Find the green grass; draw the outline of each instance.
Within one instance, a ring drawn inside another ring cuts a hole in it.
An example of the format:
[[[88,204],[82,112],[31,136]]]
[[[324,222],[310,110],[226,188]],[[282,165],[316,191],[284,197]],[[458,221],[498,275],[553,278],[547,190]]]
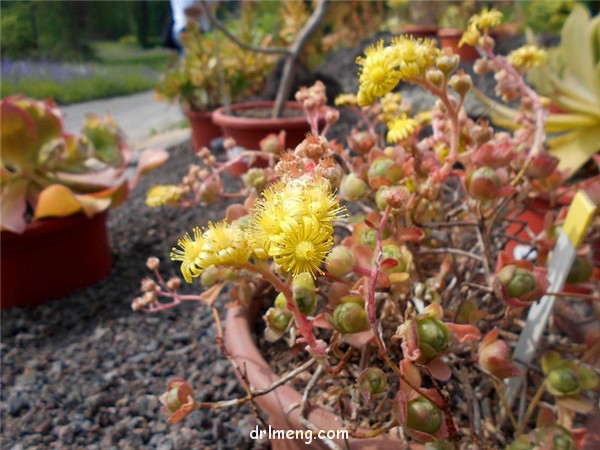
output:
[[[138,45],[129,43],[100,41],[91,44],[97,59],[101,64],[110,66],[131,65],[138,65],[148,67],[158,72],[162,72],[166,70],[168,61],[172,52],[166,49],[161,48],[141,49]]]
[[[19,93],[38,99],[52,98],[61,105],[136,93],[154,88],[161,74],[166,68],[171,55],[169,51],[161,48],[143,49],[134,44],[119,42],[97,42],[92,44],[96,56],[95,62],[83,64],[51,63],[24,61],[25,67],[15,77],[3,71],[0,83],[0,96],[4,97]],[[73,67],[82,67],[81,74],[72,75]],[[70,76],[57,76],[63,66]]]

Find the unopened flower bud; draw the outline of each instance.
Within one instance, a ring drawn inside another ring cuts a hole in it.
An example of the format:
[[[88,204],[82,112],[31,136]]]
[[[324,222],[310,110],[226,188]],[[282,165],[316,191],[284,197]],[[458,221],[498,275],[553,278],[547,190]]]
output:
[[[348,247],[340,245],[333,248],[328,255],[326,263],[328,272],[334,276],[339,277],[343,277],[352,272],[355,262],[354,257],[351,251]]]
[[[482,145],[489,141],[493,136],[493,130],[486,121],[479,124],[474,125],[470,130],[470,135],[477,145]]]
[[[162,409],[163,412],[169,415],[167,422],[172,424],[181,421],[195,409],[194,392],[190,385],[184,380],[180,378],[173,378],[168,383],[166,392],[159,397],[160,402],[164,405]]]
[[[444,76],[443,72],[439,70],[429,70],[426,74],[426,79],[432,84],[437,87],[441,86],[443,82]]]
[[[580,283],[588,281],[591,277],[593,273],[594,269],[594,264],[591,258],[583,256],[576,256],[568,275],[567,282],[572,283]]]
[[[268,181],[266,171],[261,168],[251,168],[241,177],[246,185],[255,189],[259,192],[263,190],[266,185]]]
[[[159,290],[159,287],[157,283],[153,280],[149,278],[144,278],[146,279],[142,280],[141,286],[141,290],[144,292],[155,292]]]
[[[294,278],[292,288],[294,299],[298,308],[303,314],[311,316],[315,313],[317,304],[316,290],[312,276],[307,271],[299,274]]]
[[[506,287],[508,295],[515,298],[519,298],[536,289],[536,281],[532,272],[526,269],[512,265],[504,266],[497,275],[501,282]]]
[[[475,170],[467,179],[467,188],[470,194],[476,199],[485,201],[493,199],[497,196],[499,188],[501,187],[501,180],[498,174],[490,167],[483,166]]]
[[[350,173],[343,178],[340,185],[340,192],[343,197],[347,200],[353,202],[361,199],[365,197],[368,191],[367,185],[363,180],[353,173]]]
[[[475,61],[473,68],[474,72],[478,75],[483,75],[487,73],[493,69],[493,66],[489,59],[481,58]]]
[[[154,257],[149,257],[146,262],[147,267],[151,270],[154,271],[158,269],[159,267],[160,261],[158,258]]]
[[[451,77],[449,84],[461,97],[465,95],[472,88],[473,84],[472,80],[470,75],[463,73],[461,70],[459,73]]]
[[[287,329],[293,314],[289,311],[275,308],[269,308],[264,317],[264,319],[268,327],[278,332],[285,332]]]
[[[417,328],[419,339],[419,348],[423,356],[428,360],[434,359],[446,350],[449,344],[450,334],[447,327],[440,321],[432,317],[427,317],[417,321]]]
[[[378,368],[371,367],[364,370],[359,377],[357,381],[358,387],[360,392],[368,401],[381,395],[384,393],[387,386],[387,378],[383,371]]]
[[[361,131],[353,130],[347,140],[349,146],[352,151],[362,154],[367,154],[377,143],[377,136],[373,135],[368,131]]]
[[[510,348],[506,342],[497,338],[499,330],[495,329],[490,332],[484,337],[479,349],[478,358],[479,365],[485,370],[500,379],[508,378],[516,374],[514,366],[511,363],[512,354]]]
[[[211,265],[202,272],[200,276],[200,282],[205,288],[209,288],[215,285],[219,280],[219,270],[215,265]]]
[[[340,115],[339,111],[337,110],[328,110],[325,115],[325,120],[327,125],[331,126],[338,122]]]
[[[543,179],[549,177],[555,170],[559,163],[559,159],[552,156],[547,153],[541,153],[533,158],[530,165],[527,170],[527,177],[534,179]]]
[[[232,150],[236,145],[236,140],[230,137],[226,137],[223,142],[223,144],[224,148],[228,151]]]
[[[368,330],[369,325],[367,321],[366,313],[363,302],[349,301],[337,306],[334,311],[332,321],[335,328],[342,333],[354,333]]]
[[[542,448],[546,448],[560,450],[576,450],[576,445],[575,440],[571,432],[562,426],[555,424],[547,425],[536,432],[536,445],[535,449]]]
[[[460,61],[460,56],[455,54],[451,55],[444,54],[437,59],[436,63],[436,67],[447,76],[456,69]]]
[[[278,309],[283,310],[287,310],[287,300],[284,294],[283,293],[279,293],[276,297],[274,304],[274,306]]]
[[[410,192],[406,187],[402,186],[396,187],[391,187],[387,189],[385,196],[385,200],[388,205],[395,209],[403,208],[407,202],[410,196]]]
[[[551,389],[565,395],[576,395],[580,390],[580,383],[577,374],[570,368],[564,367],[566,368],[558,368],[551,371],[548,375],[547,381]]]
[[[167,282],[167,287],[173,291],[175,291],[179,289],[181,285],[181,279],[177,277],[171,277]]]
[[[478,46],[485,50],[487,50],[491,51],[494,49],[495,45],[495,40],[489,35],[483,35],[479,38],[478,42]]]
[[[439,431],[442,425],[443,419],[442,412],[435,406],[423,397],[420,397],[408,402],[406,414],[407,414],[407,427],[426,434],[433,435]]]

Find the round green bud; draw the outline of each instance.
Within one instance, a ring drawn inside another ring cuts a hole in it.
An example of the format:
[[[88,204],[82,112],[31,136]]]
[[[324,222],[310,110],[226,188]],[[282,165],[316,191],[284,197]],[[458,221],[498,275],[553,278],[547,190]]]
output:
[[[419,348],[423,356],[428,360],[436,357],[445,351],[448,345],[450,336],[447,327],[440,321],[432,317],[428,317],[417,321],[417,328],[419,339]]]
[[[574,372],[574,371],[568,368],[558,368],[551,371],[548,376],[548,383],[552,389],[566,395],[572,395],[577,394],[580,390],[580,382],[578,376]]]
[[[276,298],[274,304],[275,308],[276,308],[280,310],[287,310],[287,300],[284,294],[283,293],[279,293]]]
[[[351,251],[348,247],[340,245],[333,248],[328,255],[326,263],[328,272],[334,276],[338,277],[342,277],[352,272],[355,262],[354,257]]]
[[[421,397],[408,402],[407,408],[407,426],[412,429],[432,435],[438,432],[441,428],[443,419],[441,411],[426,399]]]
[[[354,333],[368,330],[369,325],[366,316],[366,312],[363,304],[352,301],[342,303],[336,307],[333,313],[333,318],[332,322],[335,328],[342,333]]]
[[[367,184],[363,180],[353,173],[350,173],[343,178],[341,182],[340,189],[340,193],[346,200],[351,201],[355,201],[359,200],[363,198],[367,195],[368,191]]]
[[[498,275],[498,277],[502,283],[507,289],[508,294],[512,297],[519,298],[536,289],[536,281],[532,272],[526,269],[514,266],[515,265],[509,265],[502,268]]]
[[[383,393],[387,385],[387,377],[381,369],[372,367],[365,370],[358,378],[358,385],[360,390],[368,399]]]
[[[269,308],[264,317],[268,327],[278,332],[283,332],[287,330],[289,324],[292,317],[292,313],[288,311],[284,311],[279,309],[273,308]]]
[[[566,282],[573,283],[579,283],[588,281],[592,275],[594,269],[594,265],[591,259],[586,257],[576,256],[576,257],[571,268]]]
[[[495,198],[501,186],[501,180],[498,174],[491,167],[484,166],[475,170],[467,179],[467,187],[470,194],[476,199],[485,201],[490,200]]]

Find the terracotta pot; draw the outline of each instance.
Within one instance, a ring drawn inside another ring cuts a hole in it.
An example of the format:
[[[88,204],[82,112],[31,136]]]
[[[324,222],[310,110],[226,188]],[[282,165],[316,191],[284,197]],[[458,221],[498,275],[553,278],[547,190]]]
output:
[[[299,144],[311,129],[303,114],[297,117],[273,119],[269,117],[263,118],[242,117],[230,114],[224,106],[214,111],[213,118],[214,123],[221,126],[225,136],[233,138],[239,146],[252,150],[258,150],[260,141],[269,134],[273,133],[277,134],[282,130],[286,130],[286,148],[292,148]],[[229,107],[229,111],[236,112],[255,109],[262,109],[270,111],[273,107],[273,101],[259,101],[234,104]],[[296,102],[286,102],[285,109],[302,112],[302,106]],[[324,124],[324,117],[318,121],[321,128]]]
[[[47,300],[59,298],[78,288],[87,286],[107,276],[111,267],[111,259],[106,222],[108,212],[103,212],[91,218],[78,214],[63,218],[46,219],[31,223],[23,234],[1,231],[1,289],[0,304],[2,309],[19,306],[34,306]]]
[[[438,32],[438,40],[439,38],[441,48],[450,47],[455,54],[458,54],[463,62],[473,62],[480,56],[474,46],[464,45],[459,48],[459,43],[462,37],[464,31],[457,29],[440,29]]]
[[[402,34],[408,34],[413,36],[416,38],[431,38],[435,39],[437,37],[438,27],[435,25],[410,25],[403,28]]]
[[[214,123],[212,118],[213,112],[210,111],[204,112],[186,111],[185,113],[189,120],[192,131],[192,140],[195,151],[199,151],[203,147],[209,147],[213,139],[218,138],[222,136],[222,131],[220,127]]]
[[[253,333],[253,325],[260,311],[260,302],[254,300],[248,308],[235,306],[228,309],[226,320],[225,335],[225,341],[227,348],[238,365],[246,368],[248,380],[255,389],[266,389],[279,379],[262,356],[256,346]],[[291,405],[298,405],[301,401],[302,395],[291,387],[287,385],[283,385],[268,394],[256,398],[256,402],[268,416],[268,422],[273,430],[306,430],[299,422],[299,408],[290,408]],[[390,433],[369,439],[349,439],[349,448],[353,450],[388,450],[403,448],[402,442],[398,436]],[[309,411],[308,420],[321,430],[341,430],[342,426],[340,419],[331,412],[319,407],[314,407]],[[328,448],[318,439],[312,441],[310,445],[299,439],[271,439],[272,450],[324,450]],[[343,448],[347,447],[342,439],[331,439]],[[411,449],[424,448],[416,443]]]

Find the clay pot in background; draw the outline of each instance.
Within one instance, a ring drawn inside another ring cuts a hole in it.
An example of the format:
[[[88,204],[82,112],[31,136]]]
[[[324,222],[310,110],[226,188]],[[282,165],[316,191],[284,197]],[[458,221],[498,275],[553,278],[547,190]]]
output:
[[[212,118],[213,112],[210,111],[204,112],[186,111],[185,113],[189,120],[192,131],[192,140],[194,148],[197,151],[204,147],[210,147],[212,140],[222,136],[222,130],[218,125],[214,124]]]

